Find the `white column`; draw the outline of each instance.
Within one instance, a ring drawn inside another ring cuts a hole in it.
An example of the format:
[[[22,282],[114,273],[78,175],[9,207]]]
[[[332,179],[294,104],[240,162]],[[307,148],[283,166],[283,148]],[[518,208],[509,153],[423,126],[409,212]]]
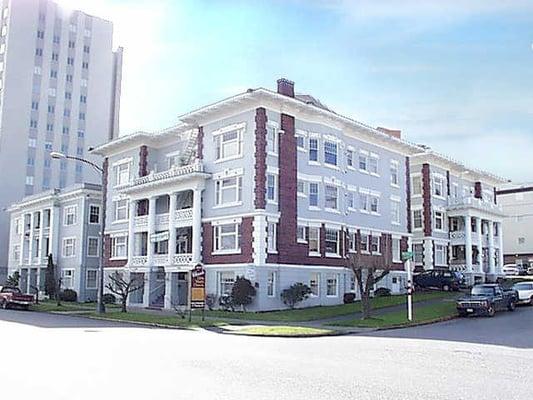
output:
[[[502,269],[504,261],[503,242],[503,236],[502,223],[498,221],[497,225],[499,244],[499,254],[498,267],[495,272],[499,275],[502,274]]]
[[[192,260],[193,264],[201,263],[201,208],[202,210],[201,195],[202,189],[196,187],[193,191],[193,197],[192,228]]]
[[[22,266],[24,263],[25,251],[24,253],[25,235],[25,214],[22,214],[21,221],[22,221],[21,226],[20,248],[19,266]]]
[[[29,264],[32,265],[33,263],[33,257],[34,237],[34,214],[32,213],[29,215],[31,216],[30,221],[30,225],[29,244]]]
[[[473,272],[472,257],[472,239],[471,220],[471,216],[464,216],[465,226],[465,250],[466,266],[467,272]]]
[[[153,196],[149,198],[148,221],[148,239],[147,260],[147,264],[150,269],[153,263],[154,247],[151,241],[152,236],[155,232],[156,216],[156,198],[157,197]]]
[[[495,274],[495,261],[494,256],[495,258],[494,239],[494,222],[492,221],[488,221],[488,243],[489,271],[490,274]]]
[[[129,206],[129,212],[128,235],[128,264],[131,265],[132,263],[132,259],[134,256],[135,239],[135,235],[134,231],[135,223],[136,209],[137,201],[130,199]]]
[[[44,210],[41,210],[40,215],[40,222],[39,243],[38,254],[39,260],[39,264],[43,263],[44,254],[43,256],[44,234]]]
[[[59,216],[59,207],[55,206],[51,208],[50,219],[51,219],[50,223],[49,240],[50,246],[49,253],[53,254],[53,259],[54,263],[57,263],[60,251],[59,240],[59,229],[60,225]]]
[[[151,270],[149,270],[144,273],[144,285],[143,302],[143,306],[145,307],[149,307],[150,305],[151,284],[152,280],[152,274]]]
[[[41,283],[41,268],[39,267],[37,268],[36,283],[37,290],[38,292],[40,291]]]
[[[167,309],[172,309],[172,288],[174,287],[173,282],[173,273],[171,272],[166,272],[165,275],[165,289],[164,304],[164,308]]]
[[[266,261],[266,238],[267,224],[266,217],[262,215],[258,215],[254,217],[253,226],[253,234],[254,264],[258,266],[264,265]]]
[[[482,224],[482,219],[478,217],[477,219],[476,217],[476,229],[478,238],[477,242],[478,252],[478,263],[479,263],[478,267],[479,273],[483,271],[483,245]]]
[[[173,192],[175,193],[170,193],[169,210],[169,223],[168,227],[169,231],[168,254],[168,264],[171,265],[174,263],[173,259],[176,252],[176,232],[175,221],[177,202],[177,193]]]

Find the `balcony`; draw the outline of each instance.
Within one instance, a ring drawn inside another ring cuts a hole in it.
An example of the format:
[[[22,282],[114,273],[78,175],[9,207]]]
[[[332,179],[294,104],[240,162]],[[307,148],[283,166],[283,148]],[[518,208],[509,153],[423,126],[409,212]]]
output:
[[[489,202],[470,196],[468,197],[457,198],[451,197],[448,198],[448,205],[447,209],[448,213],[456,211],[464,211],[468,209],[472,209],[494,215],[500,216],[504,216],[503,210],[501,206],[493,203],[494,202]],[[460,216],[460,213],[455,214]]]
[[[172,260],[172,265],[192,265],[192,253],[181,253],[173,255]],[[148,266],[148,256],[133,256],[130,262],[130,266],[135,267],[143,267]],[[164,265],[168,265],[169,258],[167,254],[159,254],[161,255],[154,254],[153,259],[152,266],[158,265],[160,266]]]
[[[130,265],[133,266],[137,267],[142,266],[146,266],[148,262],[148,257],[146,256],[133,256],[132,258],[131,256],[131,261]]]
[[[190,253],[184,253],[180,254],[176,254],[173,256],[173,260],[172,260],[174,265],[190,265],[192,262],[192,254]]]

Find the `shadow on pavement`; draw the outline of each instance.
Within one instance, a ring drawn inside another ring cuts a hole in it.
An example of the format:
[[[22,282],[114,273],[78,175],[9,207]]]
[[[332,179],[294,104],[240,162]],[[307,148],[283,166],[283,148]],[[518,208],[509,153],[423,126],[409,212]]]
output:
[[[17,310],[0,310],[0,322],[4,321],[23,324],[43,328],[90,328],[94,329],[99,328],[129,328],[133,327],[138,328],[151,329],[151,327],[122,322],[106,321],[86,318],[73,315],[65,315]]]
[[[358,334],[358,336],[367,336],[393,338],[421,339],[447,341],[481,344],[497,345],[525,349],[533,349],[533,307],[519,307],[513,312],[501,311],[494,318],[478,317],[460,318],[446,322],[409,328],[380,331],[367,334]]]

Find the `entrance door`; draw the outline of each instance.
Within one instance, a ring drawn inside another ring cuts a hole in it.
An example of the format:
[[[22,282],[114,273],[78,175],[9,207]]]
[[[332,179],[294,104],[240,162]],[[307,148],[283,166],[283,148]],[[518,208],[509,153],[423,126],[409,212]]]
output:
[[[177,284],[178,292],[178,305],[183,306],[187,306],[188,304],[188,293],[189,289],[188,284],[188,273],[184,272],[179,272],[178,275],[178,280]]]

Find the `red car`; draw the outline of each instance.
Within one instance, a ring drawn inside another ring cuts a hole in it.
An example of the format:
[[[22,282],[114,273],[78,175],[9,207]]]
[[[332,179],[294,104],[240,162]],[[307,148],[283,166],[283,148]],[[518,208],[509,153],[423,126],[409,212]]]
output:
[[[33,295],[23,294],[19,288],[13,287],[0,287],[0,308],[6,309],[12,306],[18,306],[23,308],[28,309],[30,305],[34,303],[35,299]]]

